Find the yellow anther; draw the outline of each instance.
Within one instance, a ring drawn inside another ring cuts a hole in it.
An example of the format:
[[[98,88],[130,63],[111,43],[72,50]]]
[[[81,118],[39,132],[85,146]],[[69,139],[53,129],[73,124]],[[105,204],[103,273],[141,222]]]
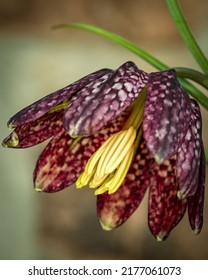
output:
[[[133,145],[126,155],[124,159],[119,166],[114,176],[110,186],[107,188],[109,188],[108,193],[111,194],[117,191],[117,190],[123,182],[127,174],[129,169],[132,162],[132,161],[134,154],[134,147]]]
[[[84,170],[83,172],[79,177],[76,182],[76,186],[77,190],[79,188],[81,188],[87,185],[92,177],[93,175],[94,174],[89,174]]]
[[[119,144],[123,142],[123,138],[125,137],[126,131],[121,131],[115,134],[114,134],[112,139],[108,144],[108,145],[105,149],[105,150],[102,154],[99,161],[96,172],[97,176],[100,177],[104,176],[105,173],[106,175],[105,169],[106,165],[108,162],[110,158],[117,148],[118,148]]]
[[[99,195],[104,193],[109,190],[108,189],[107,187],[100,187],[97,189],[96,190],[94,193],[95,195]]]
[[[104,175],[103,177],[97,177],[96,174],[96,172],[93,179],[90,183],[89,186],[91,188],[97,188],[98,187],[104,182],[108,175]]]
[[[105,160],[104,164],[104,166],[106,165],[105,169],[105,173],[110,173],[116,169],[116,168],[121,162],[124,158],[127,153],[133,144],[135,140],[136,136],[136,130],[132,127],[130,127],[127,131],[124,138],[123,139],[118,148],[114,151],[113,155],[109,153]],[[106,161],[107,164],[105,164]]]
[[[94,194],[96,195],[101,194],[109,190],[109,188],[111,185],[113,181],[113,177],[115,173],[111,174],[106,178],[106,179],[102,185],[100,185],[100,187],[96,190]]]
[[[87,163],[85,167],[85,169],[87,172],[87,173],[91,174],[97,163],[100,158],[101,155],[110,141],[111,141],[114,135],[113,135],[109,137],[101,146],[90,158]]]
[[[114,193],[120,186],[123,182],[125,178],[131,164],[134,154],[134,144],[127,153],[125,157],[118,167],[114,174],[110,178],[110,175],[105,182],[95,191],[95,195],[100,194],[106,191],[110,194]]]

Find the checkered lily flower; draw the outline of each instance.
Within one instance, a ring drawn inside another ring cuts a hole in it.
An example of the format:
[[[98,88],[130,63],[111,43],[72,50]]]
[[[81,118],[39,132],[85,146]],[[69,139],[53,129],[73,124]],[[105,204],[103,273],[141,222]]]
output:
[[[37,144],[49,138],[53,137],[41,154],[37,162],[34,172],[34,183],[36,191],[49,192],[56,192],[76,183],[76,187],[80,188],[87,185],[95,190],[97,197],[97,213],[102,226],[106,230],[111,230],[124,223],[139,206],[147,190],[149,191],[148,210],[148,221],[151,232],[159,240],[165,240],[170,232],[180,221],[187,210],[191,227],[194,233],[198,234],[202,229],[205,180],[205,158],[201,133],[202,125],[200,109],[196,101],[190,98],[179,83],[174,70],[170,70],[148,74],[141,70],[132,62],[126,62],[116,70],[103,69],[93,73],[60,90],[45,97],[20,111],[9,120],[8,126],[14,130],[3,142],[3,146],[15,148],[26,148]]]

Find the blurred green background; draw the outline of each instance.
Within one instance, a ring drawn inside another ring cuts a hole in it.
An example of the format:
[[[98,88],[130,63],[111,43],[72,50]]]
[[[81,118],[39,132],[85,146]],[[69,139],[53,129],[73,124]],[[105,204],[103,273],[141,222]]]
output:
[[[128,0],[79,0],[75,1],[69,0],[38,0],[34,1],[26,0],[0,0],[0,132],[1,140],[9,134],[6,125],[9,118],[19,110],[41,97],[49,93],[65,86],[87,74],[103,67],[116,68],[128,60],[133,60],[138,66],[146,71],[156,71],[136,56],[116,45],[92,34],[83,31],[68,29],[52,31],[50,26],[66,22],[80,22],[98,25],[109,30],[117,33],[133,41],[171,66],[182,66],[198,68],[191,56],[184,46],[176,30],[163,0],[154,1]],[[95,198],[89,189],[76,190],[74,186],[56,194],[43,194],[37,193],[33,190],[32,179],[33,167],[46,142],[36,147],[25,150],[13,150],[0,148],[0,182],[1,186],[0,197],[0,259],[208,259],[208,201],[206,193],[204,228],[199,236],[193,236],[186,215],[183,220],[173,231],[168,239],[162,243],[158,243],[150,233],[147,224],[147,195],[141,206],[123,226],[111,232],[102,231],[96,216]],[[190,24],[203,50],[208,56],[207,16],[208,4],[207,0],[180,0],[181,5]],[[204,129],[203,134],[205,146],[208,151],[207,131],[208,123],[207,114],[202,108]]]

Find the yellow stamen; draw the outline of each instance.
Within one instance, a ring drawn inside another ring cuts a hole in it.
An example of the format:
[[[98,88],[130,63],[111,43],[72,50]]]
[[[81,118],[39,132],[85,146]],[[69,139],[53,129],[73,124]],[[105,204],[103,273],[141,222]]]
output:
[[[115,193],[123,182],[127,174],[131,164],[134,156],[139,145],[142,134],[142,129],[141,125],[142,121],[145,97],[146,93],[146,89],[144,89],[139,96],[135,101],[133,105],[133,109],[129,117],[122,130],[109,137],[101,146],[91,157],[88,161],[85,167],[84,171],[78,179],[76,183],[77,188],[80,188],[88,184],[90,188],[97,188],[95,191],[95,195],[101,194],[107,191],[110,194]]]
[[[101,183],[99,188],[97,188],[97,190],[93,193],[96,195],[101,194],[107,191],[108,191],[109,187],[111,184],[112,183],[115,172],[114,172],[110,174],[109,173],[109,177],[108,174],[104,182],[103,183],[102,185]]]
[[[100,186],[105,180],[108,176],[108,174],[107,174],[102,177],[97,177],[96,174],[96,172],[93,179],[90,183],[89,186],[91,188],[96,188]]]
[[[124,159],[119,166],[112,179],[112,181],[107,183],[108,189],[108,193],[111,194],[117,191],[117,190],[123,182],[127,174],[133,158],[134,154],[134,144],[130,149],[126,155]]]
[[[110,141],[111,141],[114,135],[113,135],[109,137],[101,146],[91,157],[88,161],[85,167],[85,169],[89,174],[93,172],[92,171],[96,165],[98,161],[99,160],[101,155]]]
[[[92,177],[93,175],[94,174],[89,174],[84,170],[77,180],[76,183],[76,188],[78,189],[83,187],[87,185]]]
[[[116,169],[116,168],[121,162],[124,158],[126,154],[129,150],[133,144],[135,140],[136,136],[136,130],[132,127],[130,127],[126,132],[121,142],[117,148],[118,149],[113,148],[115,149],[112,148],[106,157],[104,162],[103,165],[106,174],[110,173]]]
[[[97,168],[96,174],[99,178],[100,177],[104,176],[104,174],[108,174],[114,171],[123,159],[133,143],[136,137],[136,130],[132,127],[131,127],[127,130],[121,131],[120,133],[114,134],[114,141],[111,141],[108,146],[105,150],[100,158]]]
[[[107,146],[106,146],[104,151],[102,153],[99,160],[96,172],[97,176],[100,177],[104,176],[105,172],[104,166],[103,163],[104,162],[106,157],[107,157],[108,153],[110,153],[112,149],[115,150],[115,149],[119,144],[122,140],[125,134],[125,131],[121,131],[117,133],[116,133],[112,136],[111,141],[109,141]]]

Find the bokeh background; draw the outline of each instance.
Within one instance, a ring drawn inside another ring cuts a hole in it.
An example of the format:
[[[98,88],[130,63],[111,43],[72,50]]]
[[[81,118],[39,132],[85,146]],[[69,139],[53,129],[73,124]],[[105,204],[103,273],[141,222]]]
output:
[[[136,43],[171,66],[183,66],[199,68],[183,44],[176,30],[168,11],[164,0],[127,0],[76,0],[44,0],[0,0],[0,135],[2,140],[9,133],[6,125],[7,121],[13,114],[27,105],[49,93],[67,85],[87,74],[103,67],[116,68],[128,60],[133,60],[138,66],[146,71],[156,70],[126,50],[93,34],[78,30],[67,29],[54,31],[50,27],[56,24],[68,22],[80,22],[98,25],[123,36]],[[0,259],[208,259],[208,201],[206,192],[204,226],[202,232],[199,236],[194,236],[189,226],[187,215],[183,220],[172,232],[169,238],[164,242],[157,243],[149,231],[147,223],[147,195],[141,206],[123,226],[111,232],[104,232],[97,221],[95,204],[96,200],[89,189],[76,190],[74,186],[56,194],[42,194],[34,192],[32,182],[32,175],[34,166],[39,154],[45,145],[44,143],[36,147],[25,150],[13,150],[0,148]],[[180,2],[188,21],[204,52],[208,55],[208,36],[207,32],[208,18],[208,0],[181,0]],[[207,114],[202,108],[203,120],[203,136],[206,149],[208,150],[207,132],[208,122]]]

